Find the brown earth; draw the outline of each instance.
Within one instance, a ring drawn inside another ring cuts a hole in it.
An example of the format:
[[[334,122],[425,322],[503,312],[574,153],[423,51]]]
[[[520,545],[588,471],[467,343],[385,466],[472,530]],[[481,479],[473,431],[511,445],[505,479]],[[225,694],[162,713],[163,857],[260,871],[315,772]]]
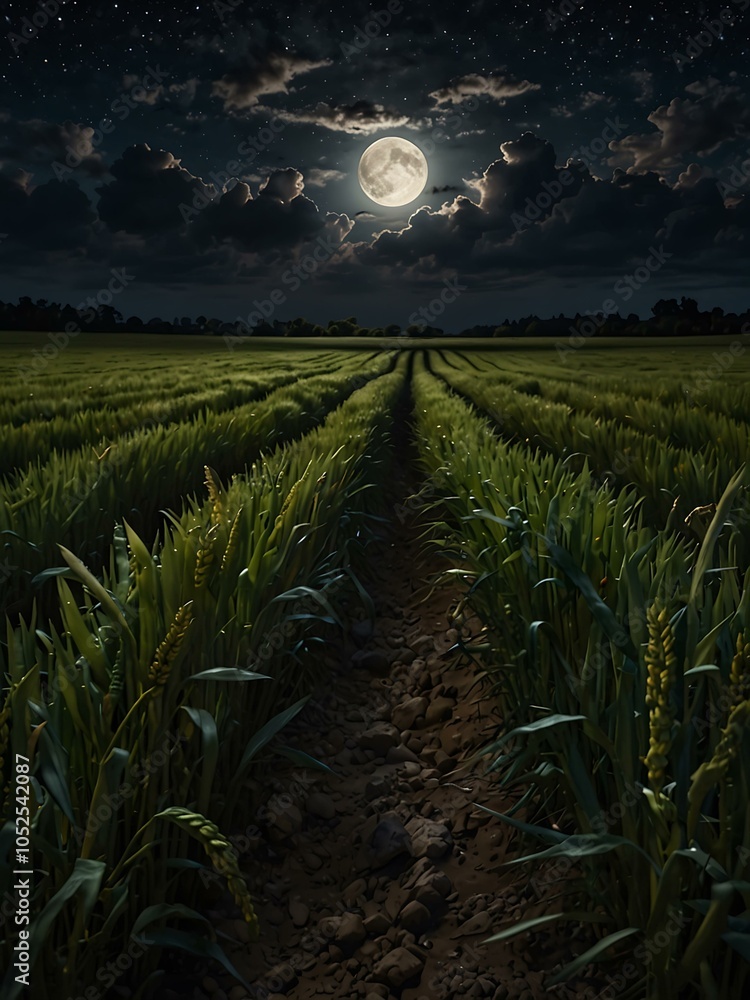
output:
[[[336,772],[329,774],[277,758],[254,787],[270,795],[257,825],[235,839],[261,922],[261,939],[252,945],[227,895],[215,902],[213,917],[220,941],[250,990],[216,965],[205,979],[162,991],[163,996],[214,1000],[342,998],[429,1000],[457,997],[530,1000],[543,997],[578,998],[599,996],[603,983],[591,978],[548,989],[543,984],[552,971],[586,947],[584,932],[572,925],[483,945],[492,932],[560,908],[554,870],[545,878],[523,866],[503,868],[519,849],[514,830],[473,803],[505,813],[514,801],[470,756],[498,733],[500,721],[481,670],[465,653],[450,651],[460,637],[449,616],[461,595],[456,586],[434,583],[447,564],[423,540],[424,524],[411,505],[394,505],[395,515],[372,554],[367,585],[376,606],[374,630],[367,621],[356,623],[345,638],[327,648],[330,676],[284,733],[284,742],[314,756]],[[411,496],[417,489],[402,470],[415,468],[405,453],[392,481],[391,499]],[[478,625],[466,623],[465,635]]]

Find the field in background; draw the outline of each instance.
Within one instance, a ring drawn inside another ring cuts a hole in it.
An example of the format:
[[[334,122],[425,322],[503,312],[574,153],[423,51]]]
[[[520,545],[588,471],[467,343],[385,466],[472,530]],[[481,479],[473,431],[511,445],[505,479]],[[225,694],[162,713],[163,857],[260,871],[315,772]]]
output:
[[[287,353],[288,349],[325,350],[429,349],[476,350],[488,353],[509,350],[522,353],[551,351],[550,356],[559,359],[558,344],[569,360],[582,351],[584,358],[597,351],[625,351],[624,358],[664,351],[663,361],[673,358],[689,364],[693,354],[710,364],[713,351],[722,352],[734,343],[745,349],[739,355],[746,358],[750,339],[741,335],[736,338],[729,336],[691,337],[678,340],[668,337],[651,337],[647,339],[632,337],[609,338],[603,337],[580,338],[575,345],[570,341],[573,335],[561,337],[505,338],[375,338],[331,337],[320,338],[268,337],[247,338],[140,334],[98,334],[82,333],[70,339],[68,350],[117,352],[123,351],[134,354],[161,355],[166,351],[183,353],[226,352],[228,357],[238,351],[266,351]],[[5,369],[24,363],[32,354],[50,344],[52,335],[46,333],[0,331],[0,368]],[[744,361],[745,371],[750,364]]]
[[[478,614],[483,629],[463,647],[486,671],[505,726],[482,759],[518,797],[518,812],[492,821],[514,824],[530,864],[546,861],[561,901],[546,923],[591,923],[594,942],[560,977],[623,954],[636,964],[619,997],[664,1000],[744,997],[750,953],[750,736],[750,512],[745,465],[750,449],[750,356],[729,341],[570,345],[443,341],[251,341],[229,350],[221,338],[82,335],[44,358],[47,334],[0,334],[0,604],[8,622],[0,652],[4,681],[0,714],[1,781],[10,788],[16,754],[30,760],[33,852],[38,864],[32,930],[39,996],[77,995],[130,936],[152,947],[141,964],[144,981],[158,972],[160,945],[202,950],[212,931],[200,909],[197,872],[220,873],[251,931],[258,931],[252,900],[225,834],[242,822],[241,778],[283,746],[282,729],[301,708],[320,667],[314,651],[343,621],[342,598],[366,601],[360,579],[367,560],[366,540],[389,510],[381,502],[397,448],[408,434],[417,464],[419,495],[459,591],[456,622]],[[177,748],[116,807],[111,804],[129,767],[154,757],[170,739]],[[10,847],[10,799],[4,797],[3,851]],[[538,923],[496,929],[507,937],[543,926]],[[2,996],[20,996],[19,986],[6,979]],[[13,878],[3,870],[0,892],[9,893]],[[6,920],[3,948],[13,944]]]

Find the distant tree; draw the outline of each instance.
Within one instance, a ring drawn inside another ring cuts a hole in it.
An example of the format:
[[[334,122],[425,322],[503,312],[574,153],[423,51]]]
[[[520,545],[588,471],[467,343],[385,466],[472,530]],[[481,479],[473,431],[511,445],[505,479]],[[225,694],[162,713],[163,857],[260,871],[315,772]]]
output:
[[[681,315],[691,319],[697,319],[700,315],[698,304],[696,300],[691,298],[687,298],[683,296],[680,302],[680,313]]]
[[[432,338],[439,338],[445,336],[444,329],[422,324],[412,324],[407,327],[406,333],[410,336],[423,339]]]
[[[309,321],[301,317],[297,317],[290,322],[287,326],[286,335],[292,337],[310,337],[314,335],[314,325]]]
[[[346,319],[337,321],[329,321],[327,332],[329,336],[344,337],[355,336],[358,329],[359,328],[355,317],[350,317]]]
[[[667,317],[677,317],[680,312],[680,306],[676,299],[663,299],[656,302],[652,308],[652,313],[656,318]]]

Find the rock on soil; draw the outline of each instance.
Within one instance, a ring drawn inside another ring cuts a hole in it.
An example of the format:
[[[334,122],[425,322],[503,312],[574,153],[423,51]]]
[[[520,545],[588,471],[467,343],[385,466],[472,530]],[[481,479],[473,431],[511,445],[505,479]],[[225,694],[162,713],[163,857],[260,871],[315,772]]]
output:
[[[373,976],[379,981],[392,987],[399,988],[408,982],[414,983],[420,978],[424,964],[424,959],[418,957],[407,948],[399,947],[390,952],[374,966]]]
[[[591,944],[573,927],[555,941],[551,933],[483,946],[482,941],[502,926],[549,911],[529,887],[529,872],[502,868],[514,842],[512,831],[473,803],[505,813],[516,801],[498,794],[495,778],[463,765],[473,751],[497,738],[498,722],[491,699],[478,700],[475,667],[458,653],[442,656],[459,638],[448,613],[460,595],[453,589],[424,587],[446,566],[436,558],[426,564],[416,526],[407,520],[370,560],[372,578],[366,582],[376,606],[375,622],[354,622],[348,636],[329,644],[329,675],[284,734],[284,741],[324,761],[334,775],[276,760],[258,785],[270,789],[258,834],[240,856],[261,924],[261,940],[254,944],[225,886],[216,886],[214,923],[231,963],[257,991],[250,995],[220,965],[212,964],[201,991],[191,980],[173,990],[163,989],[159,1000],[241,1000],[260,995],[272,1000],[452,1000],[461,996],[487,1000],[542,1000],[552,995],[543,986],[548,974]],[[591,978],[555,988],[555,1000],[572,1000],[591,988],[595,996],[606,984]],[[462,635],[467,639],[476,623],[468,623]],[[550,896],[559,887],[550,879]]]
[[[373,869],[382,867],[402,853],[412,854],[411,840],[408,832],[396,814],[391,813],[386,815],[376,826],[370,841],[370,862]]]

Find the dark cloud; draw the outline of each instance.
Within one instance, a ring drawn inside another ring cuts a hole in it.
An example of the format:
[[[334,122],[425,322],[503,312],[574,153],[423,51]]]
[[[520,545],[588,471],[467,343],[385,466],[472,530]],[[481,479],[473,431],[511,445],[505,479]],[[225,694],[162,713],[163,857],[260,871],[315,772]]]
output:
[[[453,78],[446,86],[431,92],[429,96],[439,105],[448,103],[457,105],[472,96],[485,95],[503,106],[509,98],[517,97],[530,91],[541,90],[541,85],[528,80],[516,78],[505,70],[499,69],[485,76],[473,73]]]
[[[303,175],[292,167],[272,172],[261,186],[257,198],[253,198],[249,186],[239,182],[200,212],[191,226],[190,235],[201,246],[230,241],[243,252],[262,253],[277,251],[288,252],[319,236],[330,237],[338,243],[350,232],[353,224],[347,216],[333,213],[322,214],[314,202],[302,194],[304,183]]]
[[[14,255],[13,240],[32,249],[36,252],[84,251],[91,238],[91,226],[96,217],[88,198],[76,183],[70,180],[62,181],[55,180],[33,187],[29,173],[19,170],[8,174],[0,173],[0,230],[11,238],[8,248]]]
[[[610,180],[595,178],[581,162],[558,166],[553,145],[527,132],[517,140],[501,145],[503,155],[469,183],[479,197],[477,202],[461,195],[436,210],[424,206],[412,215],[403,230],[378,232],[371,244],[358,243],[346,267],[375,270],[377,281],[396,271],[413,281],[437,280],[456,272],[477,288],[501,284],[511,275],[523,275],[530,283],[541,275],[610,276],[613,281],[659,247],[664,247],[666,270],[705,259],[712,269],[750,255],[750,199],[739,197],[731,205],[722,198],[716,180],[693,166],[672,185],[656,172],[632,173],[617,169]],[[563,186],[565,171],[572,180]]]
[[[94,143],[97,138],[93,128],[68,121],[59,124],[39,119],[17,120],[6,112],[0,112],[0,163],[5,162],[33,169],[36,165],[48,167],[56,163],[65,166],[69,163],[75,163],[78,170],[91,177],[103,177],[107,172],[107,168]],[[105,138],[99,133],[98,144]]]
[[[97,189],[100,196],[98,210],[101,218],[111,230],[132,233],[154,233],[182,226],[186,220],[180,206],[192,204],[197,195],[209,196],[213,191],[181,165],[171,153],[163,150],[152,150],[146,143],[129,147],[110,169],[115,181]]]
[[[459,272],[478,295],[464,298],[459,309],[496,311],[498,286],[537,309],[582,305],[598,277],[627,273],[655,240],[669,252],[677,297],[703,281],[721,289],[722,305],[742,299],[748,261],[750,194],[747,33],[739,24],[704,46],[688,66],[676,67],[672,54],[701,32],[703,13],[693,4],[631,5],[625,17],[609,17],[593,2],[553,19],[560,5],[499,4],[481,0],[459,7],[403,7],[381,30],[367,0],[299,7],[244,0],[223,14],[211,2],[186,6],[152,0],[141,10],[71,4],[16,52],[9,43],[0,116],[0,232],[11,234],[0,245],[7,293],[66,283],[75,289],[99,264],[128,265],[150,289],[153,308],[169,313],[192,293],[201,310],[223,310],[222,303],[245,296],[251,283],[275,282],[279,259],[298,256],[324,234],[350,232],[344,247],[317,275],[320,309],[354,299],[360,286],[374,289],[357,314],[362,321],[399,308],[416,287]],[[382,212],[356,189],[356,158],[367,143],[390,132],[414,137],[429,159],[430,175],[419,212]],[[83,156],[68,185],[45,187],[55,161],[65,162],[68,144]],[[110,112],[117,131],[99,142],[85,129]],[[576,146],[588,165],[575,166],[570,184],[559,190],[567,156]],[[603,130],[606,115],[626,123],[608,150]],[[264,114],[287,126],[242,154],[264,132]],[[9,29],[19,31],[23,4],[8,11]],[[145,89],[148,67],[156,67],[155,86]]]
[[[501,144],[502,158],[493,162],[480,177],[469,181],[469,186],[478,192],[480,197],[479,206],[496,228],[503,231],[516,231],[513,215],[526,211],[530,200],[535,204],[536,217],[533,221],[545,218],[552,210],[552,206],[560,197],[571,198],[590,177],[587,169],[568,170],[564,179],[567,183],[563,184],[559,177],[565,168],[556,166],[556,153],[551,143],[529,132],[525,132],[518,139]],[[560,190],[559,196],[553,197],[548,190]]]
[[[302,193],[304,186],[304,179],[301,172],[293,168],[285,168],[271,172],[261,186],[259,192],[259,197],[271,198],[283,204],[289,204]]]
[[[673,99],[669,105],[662,105],[647,117],[658,131],[647,134],[632,134],[609,144],[614,155],[608,160],[611,166],[630,167],[635,170],[653,170],[664,172],[683,166],[686,156],[704,156],[715,151],[726,142],[750,134],[750,100],[741,87],[711,79],[704,82],[696,82],[684,87],[691,97]]]
[[[582,162],[558,163],[554,145],[532,132],[501,144],[499,157],[465,183],[469,195],[457,194],[435,209],[425,206],[413,213],[403,229],[379,231],[370,241],[357,241],[354,221],[347,214],[322,210],[305,193],[305,174],[291,167],[268,171],[254,197],[248,183],[237,181],[223,191],[197,177],[170,152],[143,144],[129,147],[111,168],[113,181],[99,187],[98,220],[87,197],[74,182],[33,185],[31,174],[21,171],[0,173],[0,229],[14,242],[47,251],[67,250],[71,259],[138,265],[143,280],[178,290],[198,280],[210,286],[275,281],[285,261],[299,259],[322,240],[330,249],[350,237],[317,278],[327,287],[366,288],[397,280],[403,289],[438,283],[456,273],[472,288],[491,289],[512,282],[530,287],[541,278],[618,279],[657,247],[664,247],[666,268],[704,268],[705,279],[750,258],[750,199],[739,192],[725,199],[710,169],[692,162],[672,183],[655,171],[615,171],[610,179],[596,178]],[[308,175],[317,185],[343,176],[336,171],[313,167]],[[456,184],[428,189],[429,194],[458,192]],[[371,223],[373,212],[360,211],[353,218]]]
[[[288,84],[297,76],[331,64],[329,59],[316,60],[284,52],[267,52],[232,70],[213,83],[213,94],[223,100],[225,110],[245,109],[257,105],[259,97],[279,93],[288,93]]]

